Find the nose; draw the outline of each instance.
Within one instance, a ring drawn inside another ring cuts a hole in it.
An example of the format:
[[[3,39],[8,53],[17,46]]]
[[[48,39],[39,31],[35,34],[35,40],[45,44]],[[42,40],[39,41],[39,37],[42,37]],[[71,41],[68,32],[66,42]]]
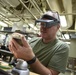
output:
[[[45,29],[46,27],[43,25],[40,26],[41,29]]]
[[[41,25],[40,28],[41,31],[46,31],[47,28],[43,25]]]

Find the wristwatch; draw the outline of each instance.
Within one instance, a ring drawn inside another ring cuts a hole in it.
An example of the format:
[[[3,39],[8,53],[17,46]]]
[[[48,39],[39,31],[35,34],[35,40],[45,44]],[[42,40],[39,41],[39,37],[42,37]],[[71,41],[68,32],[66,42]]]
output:
[[[32,59],[26,62],[29,64],[33,64],[36,60],[36,56],[32,58]]]

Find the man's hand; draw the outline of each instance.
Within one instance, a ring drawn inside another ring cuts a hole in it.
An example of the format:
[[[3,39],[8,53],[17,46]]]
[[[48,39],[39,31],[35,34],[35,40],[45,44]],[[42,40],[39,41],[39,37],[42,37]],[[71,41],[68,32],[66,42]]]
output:
[[[12,38],[9,44],[9,50],[13,53],[16,58],[25,59],[23,60],[29,61],[30,60],[35,56],[33,52],[31,47],[24,36],[24,35],[17,33],[20,35],[21,35],[21,39],[23,46],[21,46],[16,42],[17,41]]]

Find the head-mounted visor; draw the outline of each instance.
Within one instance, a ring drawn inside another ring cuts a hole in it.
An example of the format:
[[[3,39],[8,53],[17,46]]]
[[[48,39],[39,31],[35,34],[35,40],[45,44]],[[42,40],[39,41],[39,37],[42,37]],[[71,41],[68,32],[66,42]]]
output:
[[[47,27],[48,28],[48,27],[55,26],[55,25],[58,25],[61,22],[56,20],[44,20],[44,19],[39,19],[35,21],[35,25],[37,25],[37,23],[40,23],[41,25],[44,25],[44,27]],[[42,23],[42,24],[41,24]]]

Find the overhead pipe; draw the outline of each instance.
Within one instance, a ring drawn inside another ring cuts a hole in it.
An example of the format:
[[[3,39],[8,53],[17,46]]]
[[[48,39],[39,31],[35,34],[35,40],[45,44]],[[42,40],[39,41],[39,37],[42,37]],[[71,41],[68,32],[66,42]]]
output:
[[[68,0],[62,0],[63,4],[66,13],[72,13],[72,0],[70,0],[68,1]],[[66,28],[70,28],[72,26],[72,23],[73,23],[73,16],[72,15],[65,15],[66,18],[67,19],[67,27]],[[69,3],[67,4],[67,3]],[[69,4],[69,5],[68,4]]]
[[[41,13],[43,13],[39,6],[37,4],[35,0],[32,0],[34,4],[35,4],[37,8],[40,12]]]
[[[7,19],[8,19],[8,21],[19,22],[21,20],[19,19],[18,21],[10,20],[8,17],[4,16],[1,12],[0,14],[1,16]],[[11,23],[13,22],[9,22]]]
[[[47,3],[51,11],[51,9],[50,5],[48,1],[48,0],[46,0]]]
[[[76,13],[60,13],[60,15],[66,15],[64,16],[69,15],[76,15]]]
[[[8,11],[12,14],[14,15],[24,22],[25,22],[23,18],[20,17],[11,11],[9,9],[5,8],[5,6],[0,3],[4,9]],[[27,24],[28,24],[27,20],[26,23]]]
[[[46,11],[46,7],[45,2],[44,0],[41,0],[42,6],[42,10],[45,14]]]
[[[10,21],[12,21],[8,18],[5,17],[7,16],[4,16],[1,12],[0,14],[1,16],[9,20]]]
[[[26,8],[35,19],[36,21],[37,17],[33,15],[33,14],[28,8],[22,1],[23,0],[19,0],[22,5]],[[25,21],[28,23],[27,20]],[[30,24],[28,24],[28,25],[29,25]]]
[[[25,18],[25,20],[19,16],[14,13],[11,13],[13,12],[8,9],[4,7],[5,6],[1,4],[3,8],[8,10],[11,14],[13,14],[17,17],[24,22],[29,26],[30,26],[27,20]],[[33,26],[32,29],[34,29]],[[10,5],[11,5],[11,4],[10,3]],[[13,9],[14,9],[14,8],[13,7]]]
[[[61,32],[66,33],[75,33],[76,31],[76,30],[60,30]]]
[[[17,15],[11,11],[9,10],[11,9],[7,9],[4,5],[0,3],[3,8],[8,11],[12,14],[13,14],[17,17],[22,20],[22,18],[21,18]]]
[[[5,21],[0,19],[0,21],[1,21],[8,25],[8,28],[10,24],[5,22]]]
[[[29,12],[36,20],[37,18],[29,9],[23,2],[24,1],[20,0],[19,1]]]
[[[42,13],[40,13],[40,12],[37,8],[32,1],[33,0],[29,0],[30,2],[40,15],[42,15]]]
[[[25,18],[25,21],[22,17],[21,19],[17,14],[16,16],[18,17],[25,23],[29,26],[30,26],[27,20]],[[32,28],[34,29],[33,26]]]
[[[2,4],[0,3],[5,10],[9,11],[9,12],[17,17],[29,26],[31,26],[27,23],[29,22],[25,19],[25,20],[14,13],[8,9]],[[34,29],[33,27],[32,29]]]
[[[11,13],[12,14],[19,18],[21,20],[29,26],[31,26],[27,23],[29,22],[25,19],[25,20],[14,13],[10,11],[10,10],[6,8],[0,3],[4,9],[5,9]],[[33,29],[34,29],[34,28],[33,27]]]

